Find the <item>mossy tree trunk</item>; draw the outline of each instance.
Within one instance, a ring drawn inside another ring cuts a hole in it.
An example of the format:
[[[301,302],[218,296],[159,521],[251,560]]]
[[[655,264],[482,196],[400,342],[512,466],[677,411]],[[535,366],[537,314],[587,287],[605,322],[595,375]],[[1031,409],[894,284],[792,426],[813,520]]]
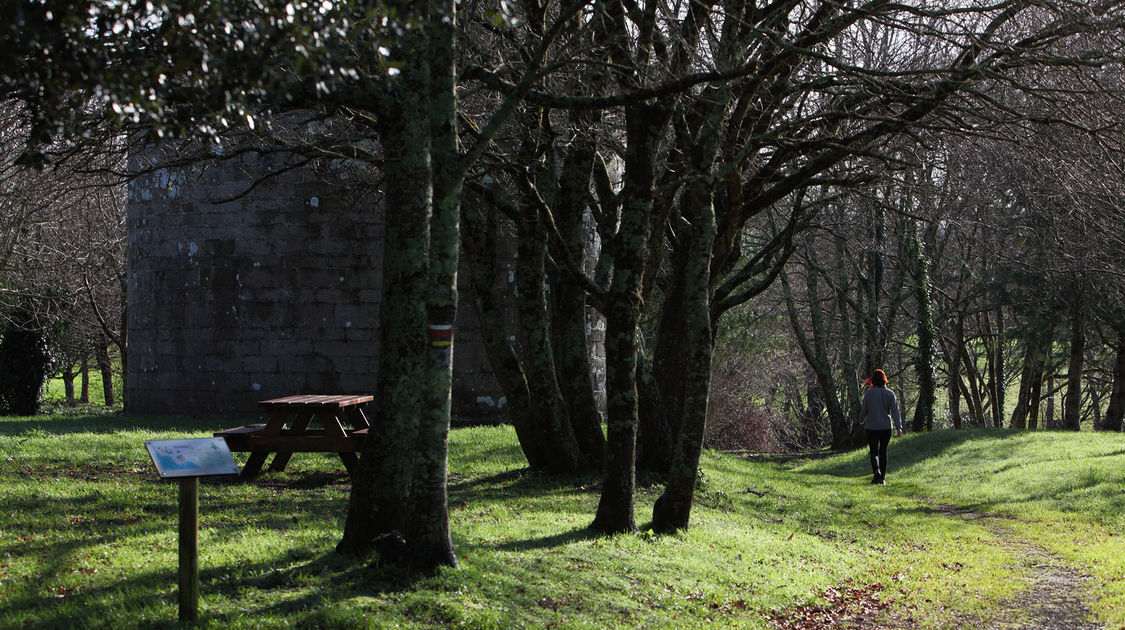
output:
[[[572,276],[575,268],[583,274],[586,253],[584,223],[597,147],[593,134],[602,115],[598,112],[570,112],[577,136],[565,144],[552,126],[552,111],[548,107],[524,103],[519,111],[518,150],[499,172],[506,181],[474,182],[473,187],[489,210],[504,213],[516,223],[518,251],[515,261],[515,304],[519,317],[514,334],[506,333],[501,303],[483,281],[495,263],[495,248],[474,244],[484,233],[473,226],[465,241],[475,273],[474,290],[482,295],[477,306],[495,311],[481,314],[486,329],[485,345],[510,406],[510,415],[531,468],[567,474],[599,470],[604,460],[605,440],[595,395],[586,330],[586,287]],[[551,16],[545,3],[529,3],[525,23],[535,39],[543,38]],[[585,42],[604,27],[596,17],[588,29],[579,30],[576,36]],[[594,89],[585,75],[570,87],[578,93]],[[473,212],[473,221],[482,226],[495,224]],[[509,342],[511,336],[519,339],[518,347]],[[517,193],[514,201],[509,198],[513,188]]]
[[[384,293],[381,312],[380,365],[373,425],[352,476],[352,491],[344,534],[336,550],[351,556],[377,550],[382,560],[427,571],[458,564],[448,524],[447,469],[454,326],[456,311],[460,204],[465,165],[457,149],[454,59],[455,4],[450,0],[430,2],[426,25],[403,34],[393,55],[409,60],[398,77],[386,80],[378,99],[378,130],[384,153],[383,167],[386,211],[384,254]]]
[[[386,218],[383,260],[384,292],[380,317],[380,364],[371,434],[364,441],[359,461],[353,472],[351,497],[343,537],[336,550],[353,556],[376,550],[384,560],[394,563],[409,562],[406,536],[411,523],[411,496],[425,389],[418,384],[427,382],[427,294],[429,290],[429,227],[432,205],[429,53],[422,28],[402,38],[394,53],[399,58],[413,59],[393,81],[388,81],[378,112],[379,134],[384,151],[383,166]]]
[[[521,348],[520,355],[529,390],[532,418],[550,471],[563,474],[580,473],[584,467],[583,458],[560,383],[565,378],[558,373],[555,349],[552,343],[553,330],[560,324],[552,319],[548,299],[548,225],[559,189],[556,161],[558,153],[549,108],[527,105],[520,113],[520,145],[515,164],[509,169],[520,203],[513,217],[516,223],[518,252],[515,266],[517,311],[519,316],[517,335]],[[547,26],[546,5],[530,2],[527,25],[536,39],[542,38]]]
[[[531,400],[531,407],[539,427],[550,470],[557,473],[573,474],[583,470],[582,457],[560,388],[550,336],[552,322],[548,316],[545,278],[546,272],[547,234],[540,218],[533,213],[525,212],[518,218],[518,258],[516,264],[516,276],[519,290],[517,298],[520,322],[519,335],[523,351],[523,359]]]
[[[451,536],[448,512],[447,485],[454,331],[458,303],[457,280],[459,257],[459,223],[462,183],[457,142],[455,87],[455,50],[456,0],[431,0],[430,53],[430,125],[432,180],[432,211],[429,229],[429,283],[426,303],[429,349],[425,375],[415,465],[411,490],[412,509],[406,541],[412,564],[428,571],[441,566],[458,567]]]
[[[587,303],[585,290],[557,266],[552,275],[552,328],[556,369],[569,420],[582,455],[589,468],[599,471],[605,467],[605,438],[602,428],[602,417],[595,397],[587,333]],[[588,131],[600,122],[601,116],[591,112],[574,112],[571,117],[577,134],[564,161],[555,202],[554,215],[565,250],[557,255],[571,257],[579,271],[585,272],[587,235],[584,222],[598,144]]]
[[[681,197],[680,208],[686,223],[680,230],[680,256],[684,259],[674,267],[677,275],[670,280],[680,287],[682,303],[676,310],[682,315],[680,340],[683,350],[680,377],[684,387],[676,389],[676,396],[666,409],[677,415],[679,422],[664,493],[658,498],[653,511],[653,528],[656,532],[667,533],[688,527],[706,423],[713,343],[710,301],[710,256],[715,240],[715,216],[708,180],[698,180],[688,185]],[[703,159],[707,160],[706,151],[716,149],[703,147]],[[701,172],[707,170],[707,165],[697,165]]]
[[[605,299],[607,376],[607,436],[606,471],[598,507],[591,529],[605,534],[636,531],[634,508],[636,443],[638,400],[636,383],[638,318],[642,304],[641,294],[649,237],[663,227],[654,225],[653,201],[656,159],[662,131],[670,113],[664,106],[639,103],[625,107],[626,143],[623,200],[615,254],[613,278]]]
[[[507,401],[509,416],[526,459],[533,470],[548,470],[550,461],[543,440],[537,429],[525,372],[505,326],[501,301],[496,289],[494,259],[497,248],[497,227],[495,213],[462,208],[463,221],[462,240],[471,278],[473,298],[481,328],[486,354]]]
[[[851,442],[850,414],[846,413],[840,402],[837,384],[827,355],[828,337],[826,326],[820,304],[819,285],[815,262],[805,266],[806,280],[806,293],[810,318],[811,339],[801,323],[793,291],[786,275],[782,274],[781,279],[783,291],[790,320],[800,348],[815,375],[817,384],[828,415],[832,447],[837,449],[849,446]],[[813,256],[811,250],[808,255]]]

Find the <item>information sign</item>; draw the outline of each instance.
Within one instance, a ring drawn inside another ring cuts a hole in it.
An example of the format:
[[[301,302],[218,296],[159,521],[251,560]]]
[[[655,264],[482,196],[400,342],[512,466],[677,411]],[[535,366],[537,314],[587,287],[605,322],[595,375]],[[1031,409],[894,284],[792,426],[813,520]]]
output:
[[[234,475],[239,473],[239,469],[230,451],[224,438],[204,438],[157,440],[146,440],[145,445],[161,477],[168,478],[197,477],[219,475]]]

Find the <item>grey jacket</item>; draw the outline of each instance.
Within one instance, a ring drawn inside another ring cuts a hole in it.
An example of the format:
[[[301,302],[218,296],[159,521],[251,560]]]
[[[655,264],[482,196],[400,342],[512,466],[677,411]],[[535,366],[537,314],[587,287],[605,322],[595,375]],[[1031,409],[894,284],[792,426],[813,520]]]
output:
[[[888,430],[892,428],[892,420],[896,429],[902,431],[902,423],[896,397],[893,391],[885,387],[872,386],[866,391],[857,422],[863,423],[866,419],[865,429],[870,430]]]

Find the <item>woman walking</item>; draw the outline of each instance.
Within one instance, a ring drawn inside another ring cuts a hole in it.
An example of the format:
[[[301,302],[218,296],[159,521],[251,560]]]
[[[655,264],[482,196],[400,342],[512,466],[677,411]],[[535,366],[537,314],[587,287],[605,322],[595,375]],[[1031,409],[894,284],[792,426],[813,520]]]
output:
[[[887,470],[887,452],[892,430],[892,421],[898,437],[902,435],[902,423],[895,393],[887,388],[887,378],[883,369],[876,369],[865,383],[870,386],[865,393],[858,419],[858,423],[866,428],[871,466],[873,473],[872,484],[885,484],[885,477]]]

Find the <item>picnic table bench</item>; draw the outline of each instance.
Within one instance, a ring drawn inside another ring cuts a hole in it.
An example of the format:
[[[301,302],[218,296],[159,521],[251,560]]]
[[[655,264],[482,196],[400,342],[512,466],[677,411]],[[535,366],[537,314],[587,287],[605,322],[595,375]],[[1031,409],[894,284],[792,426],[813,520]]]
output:
[[[213,436],[225,439],[231,451],[247,452],[251,453],[241,474],[242,478],[253,478],[257,476],[270,453],[276,453],[268,470],[279,472],[284,470],[295,452],[336,452],[350,475],[358,459],[356,454],[370,427],[362,408],[374,398],[370,395],[293,395],[259,402],[258,406],[270,412],[266,422],[217,431]],[[322,428],[310,428],[315,419]]]

